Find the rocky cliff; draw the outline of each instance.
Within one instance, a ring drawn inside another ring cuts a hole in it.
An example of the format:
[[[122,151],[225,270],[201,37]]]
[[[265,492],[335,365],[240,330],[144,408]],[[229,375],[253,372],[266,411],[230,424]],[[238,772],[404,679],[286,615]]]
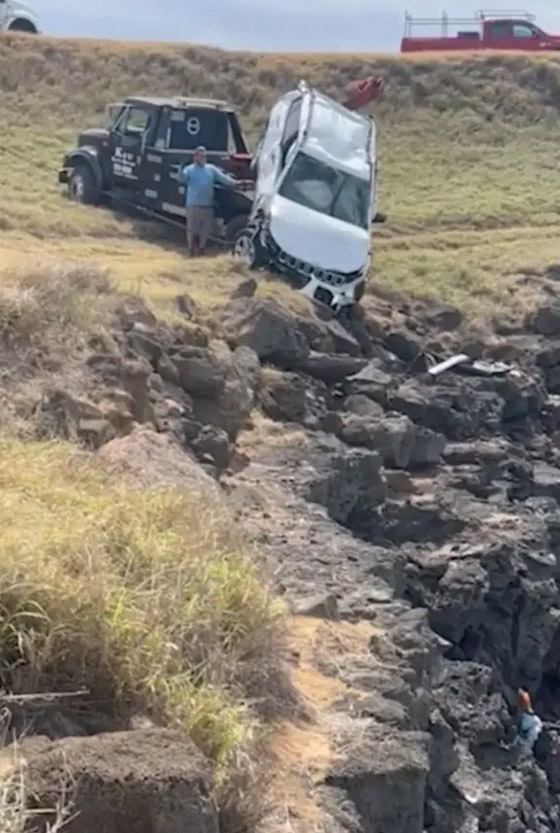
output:
[[[548,305],[503,335],[472,336],[456,309],[375,296],[368,299],[361,321],[344,322],[291,312],[272,300],[258,297],[250,280],[208,321],[186,295],[177,299],[182,325],[161,324],[138,300],[122,302],[111,343],[92,342],[78,385],[56,371],[33,416],[36,433],[73,438],[129,472],[167,477],[175,464],[177,478],[194,478],[223,492],[297,619],[360,629],[366,648],[359,651],[337,649],[334,643],[321,655],[319,690],[335,692],[323,703],[320,724],[331,753],[310,787],[321,814],[312,824],[325,830],[377,833],[522,833],[560,830],[560,659],[560,605],[558,556],[560,545],[560,307]],[[514,744],[516,687],[526,686],[547,726],[533,755]],[[476,374],[465,364],[431,376],[429,355],[447,356],[458,350],[499,363]],[[309,830],[309,819],[293,817],[290,827]],[[168,462],[169,448],[184,465]]]

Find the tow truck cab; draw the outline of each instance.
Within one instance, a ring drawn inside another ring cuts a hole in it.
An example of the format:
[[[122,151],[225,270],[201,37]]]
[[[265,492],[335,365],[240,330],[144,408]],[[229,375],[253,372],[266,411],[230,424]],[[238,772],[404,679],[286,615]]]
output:
[[[155,214],[185,216],[184,188],[180,175],[181,168],[190,162],[196,146],[203,145],[207,148],[208,160],[235,176],[248,191],[250,187],[250,158],[236,113],[223,101],[190,98],[145,98],[131,97],[107,106],[103,127],[84,130],[79,134],[75,148],[65,154],[58,180],[68,186],[70,197],[76,201],[95,204],[107,199],[145,209]],[[243,190],[218,189],[216,212],[217,220],[227,226],[235,217],[239,228],[246,221],[252,201]],[[227,233],[223,227],[216,234]]]
[[[444,12],[440,18],[416,18],[407,13],[405,17],[405,29],[401,44],[401,52],[492,50],[554,51],[560,49],[560,35],[551,35],[545,32],[536,25],[534,16],[525,11],[503,12],[502,13],[478,11],[472,19],[450,18]]]

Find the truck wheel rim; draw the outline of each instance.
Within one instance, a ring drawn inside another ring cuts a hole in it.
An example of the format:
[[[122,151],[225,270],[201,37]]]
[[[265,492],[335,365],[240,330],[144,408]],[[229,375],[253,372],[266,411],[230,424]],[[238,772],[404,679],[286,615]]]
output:
[[[255,260],[255,245],[253,240],[246,234],[242,234],[236,239],[234,247],[234,256],[244,263],[245,265],[249,266],[253,264]]]
[[[76,175],[72,180],[72,193],[75,199],[82,199],[84,192],[84,183],[83,179],[80,175]]]

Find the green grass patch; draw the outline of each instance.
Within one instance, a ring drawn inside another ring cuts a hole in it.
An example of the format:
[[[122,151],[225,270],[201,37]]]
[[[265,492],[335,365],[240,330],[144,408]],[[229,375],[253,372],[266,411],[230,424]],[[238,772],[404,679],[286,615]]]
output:
[[[3,532],[0,547],[0,676],[2,688],[17,692],[74,689],[81,684],[92,692],[92,700],[125,719],[134,714],[148,714],[159,724],[183,727],[215,762],[223,766],[251,738],[258,722],[247,701],[246,681],[254,677],[255,664],[269,663],[283,610],[260,583],[251,554],[232,530],[222,508],[207,495],[169,491],[140,492],[121,486],[63,444],[20,443],[3,437],[0,441],[0,522]]]

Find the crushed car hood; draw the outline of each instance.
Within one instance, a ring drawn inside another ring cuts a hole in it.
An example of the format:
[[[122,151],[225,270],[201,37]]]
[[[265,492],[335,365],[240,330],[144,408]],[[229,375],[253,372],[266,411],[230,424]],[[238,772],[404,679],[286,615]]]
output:
[[[345,273],[350,273],[363,268],[367,261],[370,239],[366,230],[324,215],[277,195],[271,200],[270,211],[270,232],[276,243],[286,254],[323,269]]]

